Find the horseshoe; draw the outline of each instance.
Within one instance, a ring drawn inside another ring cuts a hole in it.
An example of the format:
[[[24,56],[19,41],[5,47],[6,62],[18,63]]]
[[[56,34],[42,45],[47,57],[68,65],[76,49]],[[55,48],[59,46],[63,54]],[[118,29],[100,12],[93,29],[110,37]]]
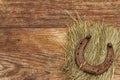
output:
[[[114,52],[112,44],[110,43],[107,44],[107,55],[103,63],[102,63],[98,65],[92,65],[87,63],[84,57],[84,50],[91,37],[90,35],[86,37],[80,41],[76,49],[75,54],[75,61],[80,70],[81,70],[87,73],[95,75],[99,75],[103,73],[108,70],[110,66],[113,62],[114,58]]]

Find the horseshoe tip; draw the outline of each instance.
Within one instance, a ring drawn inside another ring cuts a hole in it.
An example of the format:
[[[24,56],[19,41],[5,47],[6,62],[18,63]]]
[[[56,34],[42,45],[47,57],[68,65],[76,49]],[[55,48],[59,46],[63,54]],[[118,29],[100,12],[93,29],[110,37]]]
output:
[[[85,37],[87,38],[85,39],[90,39],[91,37],[91,35],[89,35]]]
[[[112,43],[108,43],[107,45],[108,47],[112,47]]]

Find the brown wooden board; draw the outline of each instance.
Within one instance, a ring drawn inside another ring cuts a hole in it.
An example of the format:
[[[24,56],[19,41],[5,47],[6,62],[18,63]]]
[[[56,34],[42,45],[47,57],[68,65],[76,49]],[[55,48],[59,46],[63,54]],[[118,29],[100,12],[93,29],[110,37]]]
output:
[[[62,45],[65,41],[66,29],[64,28],[49,28],[51,29],[39,28],[29,29],[23,28],[25,29],[0,29],[0,80],[66,80],[65,77],[66,77],[65,73],[61,70],[64,64],[65,60],[64,49]],[[114,80],[120,80],[120,58],[119,58],[116,69],[115,70]]]
[[[66,28],[62,28],[67,26],[66,25],[70,24],[71,20],[67,13],[63,10],[67,10],[74,15],[76,11],[79,13],[80,17],[86,16],[86,20],[91,20],[97,22],[103,22],[112,25],[119,28],[120,26],[120,1],[118,0],[0,0],[0,53],[0,80],[65,80],[66,75],[65,74],[61,69],[65,61],[64,48],[63,50],[62,44],[64,44],[66,31]],[[119,58],[116,69],[115,70],[114,80],[120,80],[120,58]],[[30,29],[33,28],[35,29]]]
[[[29,28],[31,27],[35,28],[36,27],[67,27],[65,26],[71,22],[71,21],[68,15],[64,10],[67,10],[72,13],[76,13],[74,12],[77,11],[81,17],[86,16],[86,17],[88,20],[97,21],[95,22],[101,21],[108,24],[113,25],[117,27],[120,27],[120,0],[0,0],[0,27],[14,28],[29,27]]]

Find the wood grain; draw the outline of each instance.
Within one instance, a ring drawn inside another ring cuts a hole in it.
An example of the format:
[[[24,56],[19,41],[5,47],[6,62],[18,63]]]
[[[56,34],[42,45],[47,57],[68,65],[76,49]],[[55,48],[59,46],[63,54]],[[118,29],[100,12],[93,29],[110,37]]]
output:
[[[85,20],[86,19],[88,20],[97,21],[95,22],[101,21],[108,24],[113,25],[117,27],[120,27],[120,1],[118,0],[63,0],[65,1],[61,0],[0,0],[0,27],[4,28],[8,27],[10,28],[14,28],[19,27],[17,28],[25,27],[23,28],[27,27],[31,28],[31,27],[35,28],[36,27],[67,27],[65,26],[71,22],[71,21],[68,15],[64,10],[68,10],[72,14],[74,14],[75,11],[77,11],[81,17],[86,16]]]
[[[25,29],[0,29],[0,80],[66,80],[66,75],[62,71],[61,69],[64,64],[65,59],[64,50],[62,44],[64,44],[65,40],[66,30],[65,28],[52,28],[48,29],[40,28],[29,29],[23,28]],[[116,69],[115,70],[114,80],[120,80],[120,71],[119,73],[120,67],[120,58],[119,58]]]
[[[70,24],[71,21],[69,15],[63,10],[67,10],[71,12],[72,15],[76,10],[82,18],[86,15],[85,21],[86,20],[90,20],[98,22],[98,21],[113,25],[116,27],[120,27],[120,1],[118,0],[63,0],[11,0],[0,0],[0,52],[0,80],[66,80],[66,76],[63,71],[62,73],[61,67],[63,66],[65,59],[64,50],[62,46],[64,43],[66,31],[66,28],[61,28],[67,26],[65,25]],[[120,80],[120,71],[119,73],[120,67],[120,57],[115,71],[114,79],[112,80]],[[53,27],[54,28],[49,28],[49,27]],[[35,28],[33,29],[30,28]]]
[[[60,43],[63,39],[65,35],[65,30],[63,29],[0,29],[0,80],[64,80],[65,76],[61,69],[64,63],[64,51],[62,47],[57,43]]]

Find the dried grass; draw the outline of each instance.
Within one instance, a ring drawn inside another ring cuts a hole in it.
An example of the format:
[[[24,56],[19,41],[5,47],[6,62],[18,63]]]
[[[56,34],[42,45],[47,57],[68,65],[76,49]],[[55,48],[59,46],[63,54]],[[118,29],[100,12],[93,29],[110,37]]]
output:
[[[68,28],[67,37],[66,35],[67,39],[65,46],[65,56],[66,58],[65,63],[64,70],[71,79],[72,77],[72,80],[111,80],[114,74],[115,64],[116,66],[116,61],[120,53],[120,35],[119,31],[115,28],[114,27],[99,23],[90,22],[88,21],[84,21],[80,20],[78,21],[74,19],[74,22],[72,26]],[[84,38],[90,34],[92,37],[90,41],[86,47],[84,53],[85,51],[85,55],[84,56],[86,60],[89,64],[96,65],[97,65],[103,62],[106,56],[107,52],[107,43],[111,42],[113,45],[115,55],[114,58],[114,62],[108,70],[104,73],[100,75],[92,75],[84,72],[79,69],[75,63],[75,49],[79,41]]]

